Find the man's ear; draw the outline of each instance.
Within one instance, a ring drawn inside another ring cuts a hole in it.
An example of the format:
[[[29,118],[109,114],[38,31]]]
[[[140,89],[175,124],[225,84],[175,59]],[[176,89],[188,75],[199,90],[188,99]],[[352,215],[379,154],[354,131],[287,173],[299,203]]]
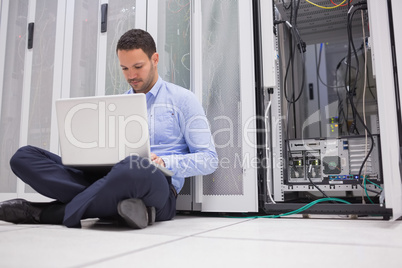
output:
[[[152,55],[151,60],[155,67],[158,63],[159,61],[159,54],[156,52]]]

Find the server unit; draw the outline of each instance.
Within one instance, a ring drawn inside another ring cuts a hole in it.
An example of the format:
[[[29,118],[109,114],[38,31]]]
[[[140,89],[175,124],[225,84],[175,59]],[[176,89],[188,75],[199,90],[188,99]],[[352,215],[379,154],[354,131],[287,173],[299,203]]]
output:
[[[296,140],[290,140],[288,148],[287,169],[288,171],[284,185],[284,192],[307,192],[312,193],[317,196],[346,197],[350,197],[354,196],[361,197],[364,189],[369,189],[371,197],[381,194],[381,186],[383,183],[381,169],[379,137],[374,135],[373,139],[366,140],[365,137],[352,137],[339,138]],[[320,191],[326,191],[325,195]]]
[[[286,184],[291,185],[304,184],[314,182],[315,184],[342,185],[350,184],[355,185],[360,184],[365,178],[380,184],[382,183],[382,178],[380,166],[379,141],[378,135],[373,137],[374,144],[371,139],[367,140],[363,137],[353,137],[323,139],[289,140],[287,167],[288,171]],[[371,150],[370,154],[367,153]]]

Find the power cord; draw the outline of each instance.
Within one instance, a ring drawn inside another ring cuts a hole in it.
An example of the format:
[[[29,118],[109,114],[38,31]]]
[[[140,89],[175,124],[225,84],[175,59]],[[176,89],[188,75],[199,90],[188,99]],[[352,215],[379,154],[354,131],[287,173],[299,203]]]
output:
[[[307,173],[307,177],[311,184],[318,190],[322,193],[324,197],[329,198],[330,198],[325,192],[321,190],[321,188],[316,185],[312,180],[310,174],[311,176],[312,164],[310,163],[308,172]]]
[[[350,202],[337,198],[323,198],[311,202],[307,204],[296,210],[285,213],[280,214],[276,215],[253,216],[239,217],[229,217],[232,218],[239,218],[248,219],[267,218],[278,218],[291,215],[298,214],[299,214],[313,206],[319,203],[324,202],[330,202],[332,201],[347,204],[351,204]]]

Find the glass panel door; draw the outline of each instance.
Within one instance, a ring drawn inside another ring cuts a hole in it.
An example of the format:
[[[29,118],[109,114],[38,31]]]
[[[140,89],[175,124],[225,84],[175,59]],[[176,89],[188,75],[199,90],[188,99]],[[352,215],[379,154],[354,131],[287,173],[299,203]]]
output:
[[[105,94],[108,95],[123,93],[129,89],[129,85],[123,75],[121,69],[116,53],[116,46],[120,36],[129,30],[136,27],[137,0],[115,0],[109,1],[108,8],[107,44],[106,67],[106,83]],[[146,12],[144,9],[137,12]]]
[[[202,0],[200,5],[201,11],[201,52],[200,63],[194,63],[193,66],[202,65],[201,84],[193,90],[197,92],[202,91],[202,103],[207,115],[216,147],[220,162],[218,168],[213,174],[202,177],[202,183],[195,186],[203,190],[196,190],[197,195],[202,195],[202,211],[258,211],[257,193],[256,150],[256,122],[254,69],[252,5],[252,1],[240,0],[229,1],[221,0]],[[200,33],[191,33],[199,37]],[[195,13],[199,12],[196,8]]]
[[[99,8],[99,0],[76,0],[74,4],[73,14],[67,14],[69,15],[73,15],[73,38],[71,61],[70,96],[71,97],[94,96],[96,89],[96,74],[97,54],[98,50],[97,46],[98,36],[98,26],[99,22],[98,18]]]
[[[161,78],[167,81],[181,86],[190,90],[190,71],[191,23],[191,9],[190,0],[157,0],[157,6],[158,14],[156,18],[150,17],[148,20],[148,25],[155,23],[157,26],[157,51],[159,55],[158,71]],[[194,178],[186,179],[177,201],[177,209],[182,210],[189,210],[193,209],[192,191]]]
[[[55,56],[56,31],[57,19],[57,9],[58,1],[50,0],[37,0],[35,12],[34,38],[32,52],[32,73],[29,94],[30,94],[28,122],[28,135],[27,144],[50,150],[51,120],[52,113],[53,91],[54,62]],[[25,185],[25,193],[37,193],[30,186]]]
[[[2,31],[6,31],[6,44],[5,49],[3,81],[2,87],[0,123],[0,193],[16,193],[17,185],[17,178],[12,172],[9,165],[9,160],[19,146],[21,111],[21,105],[23,84],[24,68],[24,63],[26,47],[26,35],[28,8],[28,0],[22,0],[18,1],[8,1],[9,9],[1,11],[8,13],[8,20],[6,25],[1,24]],[[5,0],[2,4],[2,10],[5,3]]]
[[[30,96],[28,128],[28,144],[43,148],[49,150],[52,106],[53,80],[54,59],[55,47],[56,26],[57,14],[57,7],[58,1],[50,0],[36,0],[35,27],[33,47],[32,74],[30,92]]]
[[[178,0],[174,1],[170,0],[165,0],[163,1],[158,1],[158,28],[157,49],[160,56],[160,61],[158,65],[158,70],[160,75],[164,80],[181,86],[188,89],[190,88],[190,49],[191,27],[190,28],[191,15],[190,0]]]
[[[203,64],[203,105],[209,118],[211,125],[211,131],[215,133],[214,138],[218,155],[228,158],[230,164],[230,168],[220,168],[215,173],[208,176],[204,176],[203,185],[203,194],[232,195],[243,195],[243,169],[242,165],[243,159],[241,141],[241,127],[232,127],[242,121],[240,110],[240,66],[239,19],[238,1],[224,1],[208,0],[202,2],[202,36],[204,36],[203,43]]]

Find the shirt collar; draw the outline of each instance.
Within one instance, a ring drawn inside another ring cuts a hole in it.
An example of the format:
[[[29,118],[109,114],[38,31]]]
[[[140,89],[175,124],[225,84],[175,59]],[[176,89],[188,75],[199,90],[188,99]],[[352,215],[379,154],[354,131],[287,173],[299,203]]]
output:
[[[160,76],[158,74],[158,79],[154,86],[151,89],[146,95],[151,95],[155,97],[156,97],[160,89],[162,84],[162,80]]]
[[[154,86],[151,89],[146,95],[151,95],[155,97],[158,93],[160,89],[162,84],[162,80],[160,76],[158,74],[158,79]],[[131,88],[124,94],[134,94],[136,93],[133,88]]]

